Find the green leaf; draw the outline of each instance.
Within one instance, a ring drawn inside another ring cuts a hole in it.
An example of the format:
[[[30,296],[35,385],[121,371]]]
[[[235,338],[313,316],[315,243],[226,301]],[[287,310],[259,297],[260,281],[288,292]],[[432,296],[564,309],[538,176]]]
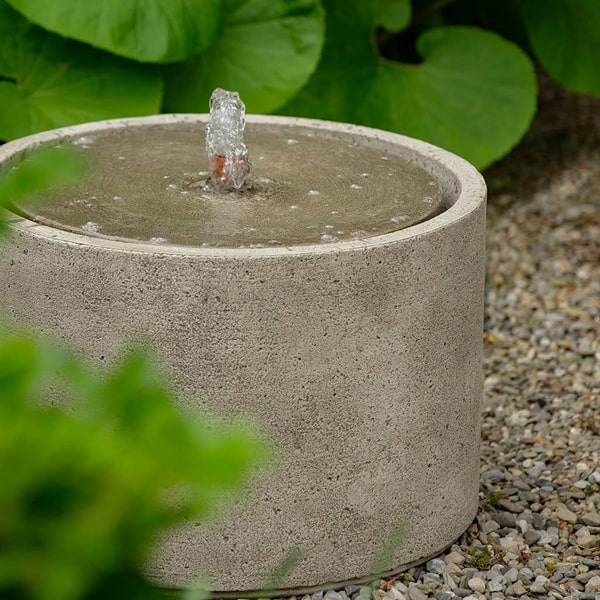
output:
[[[194,515],[194,522],[221,506],[226,494],[239,493],[250,475],[254,475],[267,449],[257,435],[240,426],[199,415],[186,415],[166,388],[155,365],[147,353],[137,348],[123,358],[104,381],[85,369],[82,359],[33,336],[17,335],[0,323],[0,466],[3,475],[0,490],[0,597],[51,600],[157,599],[164,594],[149,586],[142,574],[154,541],[167,529]],[[65,380],[80,392],[70,411],[52,408],[46,389],[58,379]]]
[[[58,184],[67,185],[76,181],[85,171],[86,164],[82,156],[76,152],[65,148],[45,148],[36,151],[14,168],[0,174],[0,207],[10,209],[51,187]],[[0,236],[4,231],[6,227],[5,215],[0,212]],[[0,381],[0,390],[2,386]]]
[[[142,66],[51,34],[32,25],[0,0],[0,74],[9,80],[0,82],[0,139],[9,140],[39,131],[93,120],[150,114],[158,112],[160,106],[161,88],[160,75],[155,67]]]
[[[389,32],[398,32],[407,27],[410,22],[411,14],[411,6],[409,0],[375,0],[375,25],[379,25]]]
[[[225,5],[225,21],[222,33],[214,45],[204,53],[181,64],[168,67],[166,73],[165,107],[167,111],[180,112],[207,112],[210,95],[216,87],[238,91],[250,112],[267,112],[275,110],[294,95],[307,81],[317,64],[324,40],[324,23],[323,12],[318,0],[226,0]]]
[[[515,45],[492,33],[469,27],[443,27],[427,30],[418,38],[417,51],[424,61],[420,64],[403,64],[382,58],[373,47],[372,38],[375,16],[368,13],[368,0],[329,0],[326,4],[328,38],[319,67],[306,87],[281,111],[287,114],[353,122],[398,132],[426,140],[463,156],[482,169],[508,152],[527,130],[535,111],[536,83],[533,67],[526,55]]]
[[[4,173],[0,174],[0,206],[6,206],[21,203],[30,197],[38,194],[48,188],[58,185],[68,185],[78,180],[85,170],[86,164],[81,154],[67,148],[43,148],[26,157],[17,167]]]
[[[550,75],[573,91],[600,95],[600,2],[596,0],[521,0],[521,5],[530,40],[537,56]]]
[[[55,3],[44,0],[6,0],[17,10],[33,22],[46,29],[122,56],[144,62],[172,62],[184,59],[205,49],[215,40],[219,25],[221,0],[61,0]]]

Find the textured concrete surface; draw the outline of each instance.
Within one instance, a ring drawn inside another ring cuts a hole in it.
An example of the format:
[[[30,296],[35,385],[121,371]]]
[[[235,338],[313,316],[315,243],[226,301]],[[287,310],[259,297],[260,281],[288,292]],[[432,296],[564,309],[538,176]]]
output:
[[[0,253],[1,301],[12,315],[70,342],[100,362],[112,358],[127,338],[141,335],[150,341],[169,366],[189,408],[209,406],[226,415],[248,413],[256,416],[280,447],[280,466],[259,481],[216,527],[206,528],[193,523],[164,540],[151,575],[167,586],[182,586],[201,573],[211,573],[213,590],[260,590],[277,564],[295,547],[301,551],[301,561],[282,583],[283,588],[299,588],[367,577],[390,533],[400,524],[406,533],[388,566],[391,571],[443,549],[465,530],[477,510],[484,268],[485,186],[479,174],[465,161],[440,149],[397,135],[353,126],[297,119],[296,126],[387,150],[420,164],[442,183],[446,211],[428,221],[385,236],[326,245],[260,249],[211,249],[155,246],[107,240],[55,230],[15,217],[13,243]],[[25,147],[64,135],[82,135],[104,128],[203,120],[204,116],[153,117],[86,125],[36,136],[0,147],[0,163]],[[248,121],[270,126],[292,122],[280,117],[249,117]]]

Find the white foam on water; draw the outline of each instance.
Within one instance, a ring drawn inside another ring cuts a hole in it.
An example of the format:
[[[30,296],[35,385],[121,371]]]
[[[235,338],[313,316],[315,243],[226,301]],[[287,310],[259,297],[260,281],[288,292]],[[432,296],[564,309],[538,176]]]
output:
[[[325,233],[321,234],[320,238],[323,242],[327,242],[329,243],[337,241],[337,238],[334,236],[328,233]]]
[[[83,148],[89,148],[93,142],[93,138],[88,136],[82,136],[73,142],[73,145],[85,147]]]
[[[97,223],[90,221],[80,227],[82,230],[88,233],[97,233],[100,229],[101,228]]]

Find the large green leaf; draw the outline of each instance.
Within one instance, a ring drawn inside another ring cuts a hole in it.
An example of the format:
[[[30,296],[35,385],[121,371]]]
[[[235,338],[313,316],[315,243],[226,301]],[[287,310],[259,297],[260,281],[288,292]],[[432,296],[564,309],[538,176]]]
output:
[[[155,67],[140,65],[62,38],[31,25],[4,2],[0,0],[0,76],[8,79],[0,82],[0,139],[9,140],[43,130],[94,120],[157,113],[160,107],[161,89],[160,75]]]
[[[210,95],[216,87],[238,91],[251,112],[268,112],[276,109],[293,96],[307,81],[317,64],[324,40],[324,23],[323,12],[318,0],[226,0],[225,5],[225,21],[222,33],[215,44],[204,53],[181,64],[168,67],[166,73],[165,107],[167,111],[184,112],[206,112]]]
[[[401,31],[410,24],[411,12],[411,5],[409,0],[375,0],[375,24],[380,26],[388,31],[393,32]]]
[[[221,0],[62,0],[58,1],[38,0],[6,0],[16,9],[33,22],[46,29],[122,56],[144,62],[172,62],[184,59],[205,49],[215,40],[219,25]]]
[[[518,47],[495,34],[468,27],[441,27],[425,31],[418,40],[417,51],[424,61],[420,64],[401,64],[380,57],[371,39],[376,16],[368,10],[371,3],[367,0],[330,0],[326,2],[328,38],[319,67],[306,87],[281,111],[290,114],[354,122],[398,132],[426,140],[460,154],[482,169],[499,158],[515,145],[528,128],[535,111],[536,83],[532,63]]]
[[[537,56],[550,75],[572,90],[600,95],[600,0],[521,0],[523,15],[532,45]]]

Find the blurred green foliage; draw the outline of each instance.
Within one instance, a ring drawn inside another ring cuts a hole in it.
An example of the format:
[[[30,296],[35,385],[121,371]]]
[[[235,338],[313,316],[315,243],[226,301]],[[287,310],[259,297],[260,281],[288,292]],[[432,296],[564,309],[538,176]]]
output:
[[[210,94],[215,87],[238,90],[251,113],[275,112],[355,122],[415,136],[459,153],[482,169],[508,152],[526,132],[536,111],[535,62],[539,62],[557,81],[577,92],[600,94],[600,70],[596,64],[600,39],[600,4],[599,0],[324,0],[99,0],[84,2],[77,0],[0,0],[0,139],[8,140],[45,129],[99,119],[181,111],[206,113]]]
[[[143,578],[143,568],[160,533],[189,519],[207,519],[228,499],[241,492],[249,477],[266,458],[266,444],[256,428],[236,422],[224,422],[208,415],[192,416],[184,413],[160,370],[145,350],[133,347],[107,373],[99,374],[73,353],[22,330],[0,325],[0,592],[0,598],[8,600],[64,600],[149,599],[164,596]],[[64,177],[73,178],[81,166],[76,156],[61,150],[42,150],[29,157],[0,178],[0,206],[19,201]]]
[[[24,158],[17,167],[0,172],[0,208],[11,209],[20,201],[35,195],[39,191],[57,184],[68,185],[77,181],[86,168],[86,164],[82,156],[71,149],[55,147],[57,148],[43,148]],[[0,235],[7,232],[7,220],[8,214],[0,210]]]

